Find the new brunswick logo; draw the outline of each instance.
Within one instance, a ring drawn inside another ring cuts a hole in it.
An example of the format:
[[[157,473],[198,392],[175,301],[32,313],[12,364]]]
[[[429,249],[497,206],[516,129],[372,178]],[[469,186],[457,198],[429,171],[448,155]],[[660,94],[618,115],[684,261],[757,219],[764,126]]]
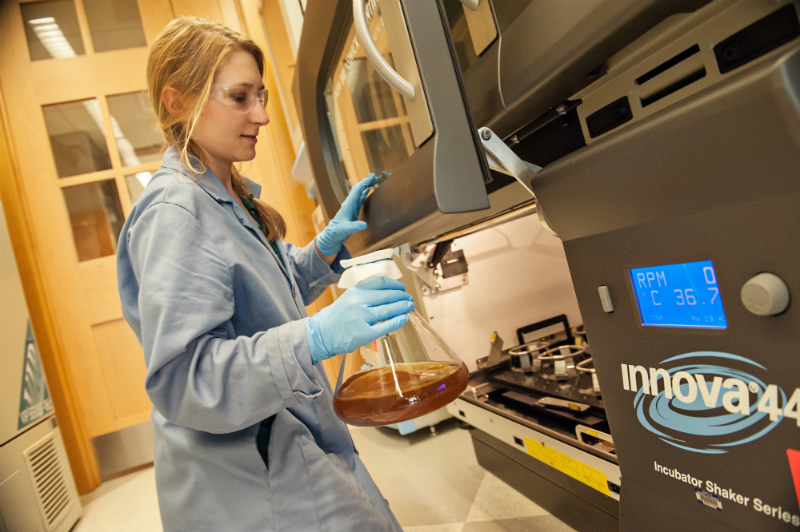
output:
[[[728,448],[755,441],[771,431],[785,418],[790,418],[800,428],[800,387],[790,391],[790,397],[780,386],[766,383],[767,368],[747,358],[729,353],[704,351],[684,354],[667,359],[659,363],[670,367],[647,368],[637,365],[621,364],[624,390],[636,392],[633,403],[640,423],[666,443],[690,451],[709,454],[725,454]]]
[[[25,352],[18,420],[18,430],[27,426],[53,411],[53,405],[48,390],[47,385],[31,328],[28,322],[26,336]]]

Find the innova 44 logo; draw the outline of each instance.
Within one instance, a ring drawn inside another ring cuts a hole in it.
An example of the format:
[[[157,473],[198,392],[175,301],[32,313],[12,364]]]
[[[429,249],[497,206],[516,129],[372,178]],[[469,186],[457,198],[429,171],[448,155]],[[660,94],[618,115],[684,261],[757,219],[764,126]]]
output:
[[[767,368],[745,357],[728,353],[703,351],[684,354],[669,358],[659,363],[668,367],[645,367],[638,365],[621,364],[624,390],[635,392],[634,405],[640,423],[666,443],[693,452],[712,454],[726,453],[728,448],[752,442],[768,433],[784,420],[800,428],[800,387],[789,391],[766,381]]]

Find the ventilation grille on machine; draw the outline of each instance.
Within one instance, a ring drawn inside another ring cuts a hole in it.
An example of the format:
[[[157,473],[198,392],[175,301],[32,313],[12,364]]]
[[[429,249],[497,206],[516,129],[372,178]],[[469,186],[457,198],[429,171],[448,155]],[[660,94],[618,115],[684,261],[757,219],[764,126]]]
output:
[[[59,450],[53,433],[44,440],[25,451],[25,456],[30,473],[33,480],[42,515],[45,521],[48,530],[52,530],[59,519],[70,506],[72,498],[64,472],[62,455]]]
[[[650,105],[705,77],[706,71],[699,45],[696,44],[653,69],[636,79],[635,84],[643,108]]]

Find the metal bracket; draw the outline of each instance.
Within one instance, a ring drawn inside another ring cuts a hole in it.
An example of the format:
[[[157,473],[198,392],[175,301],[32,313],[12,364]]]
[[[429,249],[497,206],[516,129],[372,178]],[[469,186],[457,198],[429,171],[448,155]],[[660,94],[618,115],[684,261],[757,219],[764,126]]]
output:
[[[615,453],[615,445],[611,435],[583,425],[578,424],[575,429],[577,439],[582,443],[598,448],[607,453]],[[584,434],[599,441],[595,443],[587,442],[584,438]]]
[[[543,168],[522,160],[504,143],[502,139],[492,132],[489,128],[484,127],[479,129],[479,134],[491,169],[513,177],[536,199],[535,195],[531,187],[531,182],[535,174]],[[558,236],[546,220],[540,204],[537,199],[537,213],[542,226],[555,236]]]
[[[422,284],[421,288],[424,295],[430,295],[461,287],[469,283],[467,263],[463,253],[455,242],[449,241],[445,244],[432,244],[421,249],[410,252],[405,255],[405,261],[409,269],[415,272]]]
[[[496,331],[494,331],[492,336],[490,354],[488,355],[486,363],[487,367],[491,367],[496,365],[500,363],[502,355],[504,341]]]

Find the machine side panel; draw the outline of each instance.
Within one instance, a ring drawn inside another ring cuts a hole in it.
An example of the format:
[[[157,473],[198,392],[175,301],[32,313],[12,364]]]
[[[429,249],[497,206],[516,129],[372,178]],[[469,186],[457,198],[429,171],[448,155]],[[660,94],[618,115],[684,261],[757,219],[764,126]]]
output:
[[[562,238],[597,370],[625,485],[620,511],[621,531],[786,530],[800,525],[800,513],[786,450],[800,448],[800,431],[791,397],[800,398],[800,366],[795,355],[800,338],[800,311],[795,302],[781,315],[765,317],[752,314],[741,303],[740,288],[761,271],[780,276],[796,298],[800,291],[800,248],[797,243],[800,155],[796,99],[800,54],[792,51],[771,63],[751,68],[719,85],[553,165],[540,174],[542,181],[534,189]],[[630,269],[711,260],[728,325],[723,329],[644,326],[635,297],[682,297],[663,279],[644,280],[635,286]],[[598,287],[607,286],[615,311],[604,312],[598,292]]]
[[[796,306],[777,317],[760,317],[749,313],[740,302],[739,291],[746,280],[761,271],[776,272],[794,291],[800,290],[799,251],[796,245],[796,228],[800,223],[800,215],[796,208],[800,193],[749,203],[746,210],[735,206],[564,243],[594,358],[627,490],[631,481],[670,501],[673,514],[700,509],[733,527],[744,526],[743,530],[781,530],[785,523],[754,508],[756,500],[787,513],[790,520],[799,514],[786,449],[800,447],[800,429],[794,419],[782,417],[773,425],[767,416],[755,422],[763,392],[748,395],[750,415],[733,415],[720,404],[731,388],[721,388],[714,409],[701,409],[702,393],[699,389],[689,412],[684,404],[664,400],[664,382],[659,379],[657,387],[661,401],[637,392],[642,388],[641,374],[636,372],[636,383],[630,382],[631,367],[667,371],[696,364],[689,358],[671,362],[675,357],[695,353],[715,353],[719,356],[696,359],[705,366],[706,394],[713,394],[712,379],[717,375],[749,375],[741,380],[776,386],[787,394],[781,407],[800,385],[800,368],[796,360],[796,347],[800,341],[800,310]],[[698,259],[713,261],[729,326],[724,330],[643,327],[628,271],[639,266],[686,262]],[[636,508],[648,502],[643,491],[633,497],[621,499],[622,530],[661,530],[635,520],[649,513]],[[712,413],[742,424],[741,431],[726,431],[723,424],[705,437],[694,423]],[[718,487],[743,499],[719,497],[722,511],[698,505],[696,488],[714,494]],[[596,287],[608,286],[616,308],[611,314],[603,312]],[[629,391],[625,387],[624,363],[627,367]],[[721,355],[743,357],[752,363]],[[680,530],[707,530],[699,527]]]

